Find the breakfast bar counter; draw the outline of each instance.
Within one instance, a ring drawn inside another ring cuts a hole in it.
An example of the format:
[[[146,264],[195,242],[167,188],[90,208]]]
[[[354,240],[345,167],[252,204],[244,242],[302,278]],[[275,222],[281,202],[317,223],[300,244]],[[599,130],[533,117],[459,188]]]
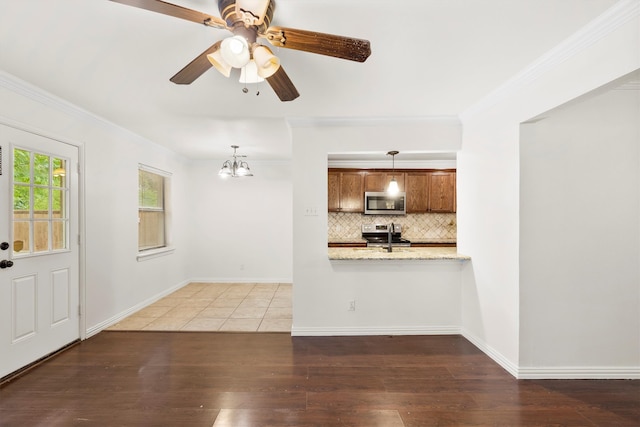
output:
[[[329,260],[453,260],[464,261],[472,259],[468,256],[459,254],[456,247],[394,247],[392,252],[388,252],[386,248],[378,247],[368,247],[366,248],[328,248],[328,254]]]

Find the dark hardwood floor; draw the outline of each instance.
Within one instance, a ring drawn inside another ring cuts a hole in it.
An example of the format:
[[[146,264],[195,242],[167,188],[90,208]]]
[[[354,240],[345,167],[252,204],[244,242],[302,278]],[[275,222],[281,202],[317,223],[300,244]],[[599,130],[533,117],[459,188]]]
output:
[[[0,388],[0,426],[155,426],[206,427],[279,426],[408,426],[640,426],[640,380],[516,380],[461,336],[292,337],[282,333],[126,332],[105,331],[71,348]]]

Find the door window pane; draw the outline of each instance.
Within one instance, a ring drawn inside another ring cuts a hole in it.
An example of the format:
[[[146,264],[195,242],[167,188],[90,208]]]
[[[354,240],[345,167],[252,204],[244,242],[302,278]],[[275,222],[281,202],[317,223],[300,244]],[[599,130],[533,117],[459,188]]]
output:
[[[30,183],[31,172],[30,163],[30,152],[24,150],[18,149],[14,149],[14,182],[21,183]]]
[[[13,249],[14,253],[30,253],[30,222],[26,221],[14,221],[13,226]]]
[[[49,221],[34,221],[34,252],[43,252],[49,250]]]
[[[52,249],[55,250],[66,249],[66,221],[54,221],[51,223],[52,227]]]
[[[42,154],[35,153],[33,157],[34,159],[33,178],[35,184],[44,185],[48,185],[50,176],[50,157],[46,155]]]

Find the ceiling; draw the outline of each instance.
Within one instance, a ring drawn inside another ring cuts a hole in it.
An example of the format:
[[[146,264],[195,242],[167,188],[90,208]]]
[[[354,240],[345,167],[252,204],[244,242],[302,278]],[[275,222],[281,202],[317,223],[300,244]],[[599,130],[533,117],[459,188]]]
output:
[[[212,68],[190,85],[174,85],[168,79],[215,42],[229,36],[229,32],[105,0],[0,0],[0,69],[130,131],[194,159],[217,159],[229,156],[232,143],[240,146],[239,152],[259,161],[290,159],[290,135],[285,119],[362,119],[449,116],[460,113],[613,5],[616,0],[405,0],[399,3],[386,0],[277,0],[273,25],[369,39],[373,54],[364,64],[292,50],[272,48],[301,95],[294,101],[281,103],[265,81],[245,94],[233,73],[229,80]],[[175,4],[219,16],[216,0],[173,0]]]

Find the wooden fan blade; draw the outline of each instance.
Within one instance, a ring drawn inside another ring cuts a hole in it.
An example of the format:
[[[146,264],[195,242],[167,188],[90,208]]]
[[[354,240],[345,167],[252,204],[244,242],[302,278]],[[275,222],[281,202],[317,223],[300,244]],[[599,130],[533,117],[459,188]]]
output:
[[[275,46],[298,50],[319,54],[360,62],[364,62],[371,54],[370,42],[367,40],[303,30],[280,27],[269,27],[261,37],[266,38],[271,44]]]
[[[299,93],[290,79],[281,65],[276,72],[271,76],[266,79],[269,84],[277,95],[281,101],[286,102],[287,101],[291,101],[299,97]]]
[[[220,48],[221,41],[218,41],[197,57],[172,77],[170,79],[171,82],[178,84],[190,84],[194,81],[210,68],[213,66],[207,57],[207,55],[215,52]]]
[[[214,16],[173,4],[158,0],[109,0],[111,1],[163,14],[187,20],[216,28],[224,29],[228,29],[225,21],[218,17]]]

